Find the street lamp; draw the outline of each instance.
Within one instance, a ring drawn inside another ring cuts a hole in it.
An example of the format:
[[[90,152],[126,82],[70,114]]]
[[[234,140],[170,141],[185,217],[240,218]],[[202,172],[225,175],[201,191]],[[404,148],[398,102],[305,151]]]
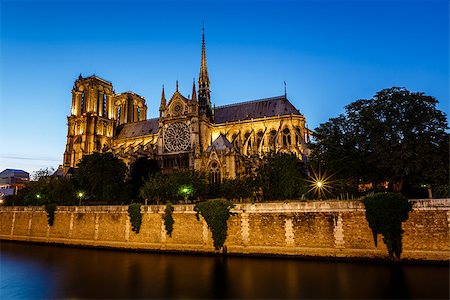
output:
[[[81,206],[81,202],[83,197],[84,197],[84,192],[81,191],[77,193],[77,197],[79,198],[79,206]]]
[[[184,199],[185,203],[187,203],[188,197],[193,193],[193,189],[192,186],[188,185],[183,185],[179,188],[179,192],[178,193],[182,195]]]
[[[331,176],[327,176],[326,174],[321,174],[320,171],[317,174],[313,169],[312,171],[313,175],[311,175],[309,180],[307,180],[310,184],[309,183],[310,188],[307,193],[308,193],[312,191],[316,194],[319,200],[324,196],[325,196],[326,192],[331,193],[329,190],[330,186],[330,180]]]

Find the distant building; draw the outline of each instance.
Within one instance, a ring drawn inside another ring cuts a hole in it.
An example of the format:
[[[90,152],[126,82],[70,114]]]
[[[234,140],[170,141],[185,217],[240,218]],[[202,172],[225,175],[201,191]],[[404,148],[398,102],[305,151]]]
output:
[[[143,97],[131,92],[116,94],[111,83],[96,76],[84,78],[80,75],[73,85],[71,113],[68,117],[68,131],[63,167],[65,175],[76,167],[81,158],[94,152],[105,152],[109,151],[129,165],[139,157],[146,157],[158,160],[164,173],[180,169],[192,169],[207,173],[212,183],[219,182],[224,178],[234,178],[254,168],[263,156],[270,153],[292,153],[302,160],[306,160],[308,153],[308,131],[305,118],[287,98],[286,94],[274,97],[216,107],[212,105],[210,97],[210,82],[207,69],[204,33],[202,39],[201,63],[197,89],[194,81],[191,94],[187,98],[179,92],[177,80],[175,92],[167,101],[163,86],[160,106],[152,109],[159,109],[159,118],[147,119],[147,106]]]
[[[13,195],[17,193],[17,189],[18,190],[22,188],[25,187],[26,183],[29,182],[29,173],[22,170],[12,169],[6,169],[0,173],[0,200],[3,200],[5,196],[9,195]]]

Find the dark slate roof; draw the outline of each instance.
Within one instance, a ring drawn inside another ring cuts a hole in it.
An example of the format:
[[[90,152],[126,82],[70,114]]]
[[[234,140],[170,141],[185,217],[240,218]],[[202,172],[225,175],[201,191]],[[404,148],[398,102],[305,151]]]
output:
[[[220,151],[233,148],[233,144],[222,134],[221,133],[217,139],[213,142],[211,146],[208,147],[206,151],[209,152],[212,150],[212,146],[213,147],[218,151]]]
[[[0,178],[21,177],[29,177],[29,173],[23,170],[17,169],[6,169],[1,172],[0,173]]]
[[[298,109],[293,106],[287,98],[283,95],[281,96],[256,100],[238,103],[216,107],[214,113],[214,123],[220,123],[231,122],[241,120],[245,120],[282,115],[288,115],[292,114],[301,115]]]
[[[118,127],[118,135],[115,137],[118,139],[125,138],[129,138],[141,136],[150,134],[154,134],[158,132],[159,126],[159,121],[158,117],[153,119],[150,119],[142,121],[130,123],[125,124]]]

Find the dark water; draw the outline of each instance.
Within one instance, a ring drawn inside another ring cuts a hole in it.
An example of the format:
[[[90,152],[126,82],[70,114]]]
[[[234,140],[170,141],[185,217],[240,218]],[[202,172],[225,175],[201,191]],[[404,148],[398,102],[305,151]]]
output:
[[[0,260],[0,299],[37,299],[68,298],[72,299],[99,298],[105,299],[116,298],[173,298],[186,299],[209,298],[245,298],[249,299],[286,298],[296,299],[313,298],[378,298],[434,298],[449,299],[449,267],[433,265],[391,265],[368,263],[332,262],[277,258],[223,257],[188,255],[128,252],[57,247],[22,243],[2,242]]]

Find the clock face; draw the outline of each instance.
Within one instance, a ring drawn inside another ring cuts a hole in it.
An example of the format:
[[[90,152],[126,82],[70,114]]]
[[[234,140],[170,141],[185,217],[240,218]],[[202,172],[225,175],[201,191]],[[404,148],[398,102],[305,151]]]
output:
[[[188,149],[190,144],[190,131],[188,125],[184,123],[175,123],[169,125],[164,131],[164,146],[166,150],[170,152],[174,152],[183,151]]]

